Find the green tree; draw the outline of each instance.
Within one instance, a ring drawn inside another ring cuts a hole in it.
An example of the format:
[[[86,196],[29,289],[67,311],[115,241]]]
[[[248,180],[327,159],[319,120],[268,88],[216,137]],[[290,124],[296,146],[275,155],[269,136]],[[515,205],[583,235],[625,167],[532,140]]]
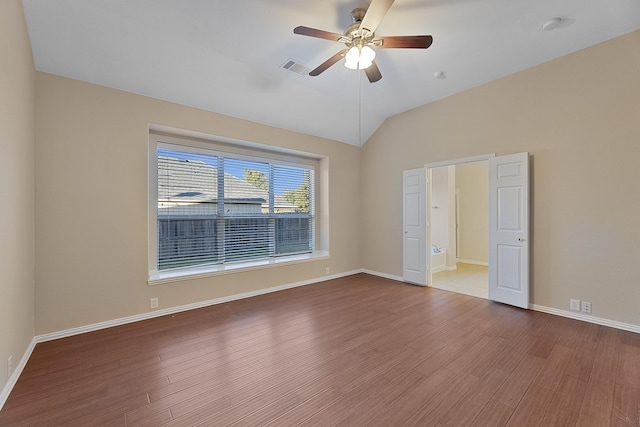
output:
[[[263,190],[268,191],[268,178],[266,173],[256,170],[248,169],[244,168],[244,180],[259,188]]]
[[[303,181],[299,187],[293,190],[285,190],[283,195],[285,199],[296,207],[294,211],[301,213],[310,213],[310,174],[307,172],[305,172]]]

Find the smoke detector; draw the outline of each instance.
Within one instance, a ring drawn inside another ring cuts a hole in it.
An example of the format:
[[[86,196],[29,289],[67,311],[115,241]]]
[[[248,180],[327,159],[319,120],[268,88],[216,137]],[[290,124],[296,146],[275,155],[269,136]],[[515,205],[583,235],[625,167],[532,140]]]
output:
[[[563,20],[563,19],[559,17],[555,17],[545,22],[542,26],[543,31],[551,31],[559,27]]]

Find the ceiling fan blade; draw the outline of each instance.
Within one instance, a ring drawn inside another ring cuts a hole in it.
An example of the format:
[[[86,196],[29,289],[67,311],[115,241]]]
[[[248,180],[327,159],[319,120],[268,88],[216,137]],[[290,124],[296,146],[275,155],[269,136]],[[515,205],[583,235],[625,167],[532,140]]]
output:
[[[343,49],[331,57],[316,68],[309,73],[310,76],[317,76],[323,72],[343,58],[346,53],[348,49]]]
[[[372,83],[379,81],[382,77],[381,73],[374,59],[371,66],[367,67],[365,70],[368,80]]]
[[[394,2],[394,0],[372,0],[363,19],[360,24],[358,31],[359,35],[367,36],[373,34],[391,6]]]
[[[416,36],[394,36],[377,38],[373,40],[373,46],[380,48],[419,48],[426,49],[432,44],[433,40],[432,36],[428,35],[420,35]]]
[[[321,30],[303,26],[298,26],[292,31],[296,34],[335,41],[339,41],[343,36],[343,35],[326,31]]]

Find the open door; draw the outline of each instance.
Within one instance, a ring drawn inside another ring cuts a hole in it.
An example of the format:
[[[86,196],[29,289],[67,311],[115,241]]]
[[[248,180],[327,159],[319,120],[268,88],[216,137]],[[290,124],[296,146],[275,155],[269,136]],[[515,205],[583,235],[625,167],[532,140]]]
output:
[[[427,251],[427,191],[426,180],[427,172],[425,168],[416,169],[403,171],[403,281],[423,286],[427,285],[428,260]]]
[[[489,287],[488,299],[528,309],[529,299],[529,181],[528,152],[496,157],[489,159]]]

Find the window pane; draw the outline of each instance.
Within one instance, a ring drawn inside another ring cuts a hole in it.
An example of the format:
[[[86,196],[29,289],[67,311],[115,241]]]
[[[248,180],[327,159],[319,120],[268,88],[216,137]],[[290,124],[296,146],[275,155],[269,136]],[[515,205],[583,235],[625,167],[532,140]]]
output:
[[[217,201],[217,157],[166,150],[158,150],[158,200],[171,203],[164,206],[179,206],[181,202],[207,202],[215,204],[209,210],[213,209],[213,213],[217,212],[214,208]]]
[[[261,218],[247,218],[225,219],[225,262],[233,262],[242,260],[266,258],[270,256],[269,243],[269,220],[266,216]]]
[[[285,254],[311,252],[313,248],[311,246],[312,238],[312,221],[309,217],[305,217],[286,215],[279,215],[276,220],[276,253],[279,255]]]
[[[158,218],[158,270],[213,263],[217,262],[217,237],[215,220],[205,219],[170,217]]]
[[[269,212],[269,164],[236,159],[224,158],[224,216],[252,215],[253,216]]]
[[[157,212],[158,234],[158,270],[217,262],[217,236],[215,218],[217,211],[217,176],[217,157],[166,150],[158,150],[158,199]]]
[[[296,212],[299,213],[312,213],[311,196],[312,171],[308,169],[277,165],[273,165],[273,176],[275,196],[276,213]]]
[[[313,250],[312,216],[313,212],[312,181],[312,171],[308,169],[288,166],[273,165],[273,181],[276,193],[274,199],[276,218],[276,232],[275,251],[277,255],[309,252]]]
[[[261,162],[224,158],[225,183],[224,188],[224,203],[225,233],[224,244],[225,262],[232,262],[244,260],[264,258],[271,256],[270,245],[270,231],[268,215],[269,211],[269,164]]]

